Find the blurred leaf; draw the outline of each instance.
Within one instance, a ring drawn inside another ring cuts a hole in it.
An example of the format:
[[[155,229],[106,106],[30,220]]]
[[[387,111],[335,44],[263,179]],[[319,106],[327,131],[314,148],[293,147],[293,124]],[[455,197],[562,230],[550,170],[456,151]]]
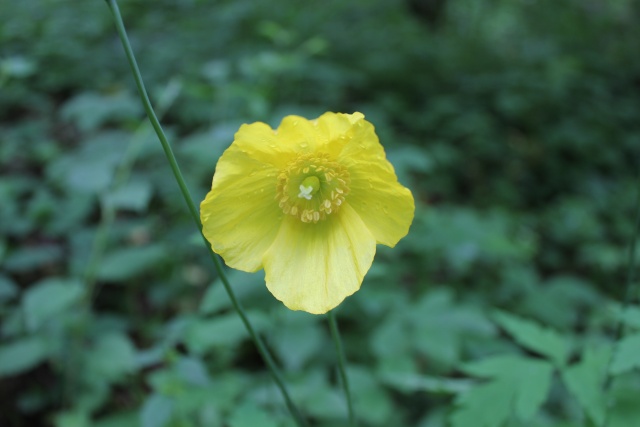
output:
[[[459,207],[442,207],[438,209],[430,209],[416,215],[412,228],[412,232],[407,238],[409,243],[419,251],[439,257],[443,255],[446,262],[457,272],[461,273],[467,271],[473,263],[481,261],[505,263],[511,261],[526,259],[533,253],[536,244],[535,237],[524,230],[516,229],[513,219],[503,211],[477,212],[467,208]],[[423,236],[430,236],[426,240]]]
[[[72,120],[78,125],[81,130],[86,131],[94,130],[108,121],[132,120],[140,116],[142,112],[142,108],[137,98],[132,94],[123,91],[112,94],[103,94],[88,92],[81,93],[70,100],[64,105],[61,111],[62,117],[67,120]]]
[[[352,396],[354,400],[355,411],[360,419],[369,424],[374,425],[387,425],[393,411],[393,405],[390,397],[387,392],[369,370],[363,367],[351,365],[347,370]]]
[[[107,190],[112,181],[116,168],[120,163],[123,155],[132,138],[130,133],[119,131],[104,131],[84,140],[82,144],[73,151],[59,158],[47,166],[47,176],[53,181],[58,183],[69,192],[78,192],[82,194],[93,194]]]
[[[91,423],[88,414],[80,411],[69,411],[56,414],[54,418],[54,423],[55,427],[90,427]]]
[[[640,383],[637,376],[626,375],[622,375],[614,378],[610,392],[607,398],[607,427],[625,427],[634,426],[640,418],[640,405],[638,405],[638,396],[640,392]]]
[[[308,396],[305,402],[305,410],[312,416],[325,420],[335,420],[344,419],[347,412],[347,408],[343,393],[335,389],[327,387],[317,387],[314,391],[312,395]]]
[[[50,278],[42,280],[31,287],[23,294],[22,304],[28,329],[33,331],[39,328],[52,319],[63,313],[79,300],[83,293],[83,286],[77,279]]]
[[[451,420],[453,427],[466,427],[470,426],[485,427],[497,427],[501,425],[513,414],[525,421],[529,420],[535,415],[547,396],[551,382],[553,367],[545,361],[525,358],[513,355],[493,357],[466,365],[464,370],[475,376],[492,378],[489,382],[475,387],[465,393],[460,395],[456,401],[458,407],[452,415]]]
[[[140,422],[138,413],[134,412],[117,412],[119,413],[112,414],[99,419],[93,422],[92,427],[140,427]]]
[[[34,367],[47,358],[47,348],[43,340],[39,337],[33,337],[23,338],[0,346],[0,376],[7,376],[19,374]]]
[[[264,272],[248,273],[231,269],[227,271],[227,277],[232,285],[235,294],[238,299],[243,302],[251,296],[259,292],[264,286]],[[213,314],[231,307],[231,302],[221,280],[218,278],[208,287],[203,297],[199,307],[199,312],[203,314]],[[200,236],[198,236],[198,245],[201,244]]]
[[[403,319],[394,316],[390,316],[371,333],[371,346],[375,355],[379,358],[392,358],[401,353],[408,353],[410,341]]]
[[[193,357],[181,357],[176,364],[176,369],[178,373],[187,383],[205,387],[210,385],[211,381],[205,365],[201,359]]]
[[[174,403],[171,398],[157,394],[151,394],[145,401],[140,412],[140,419],[141,427],[165,427],[170,421],[174,411]]]
[[[228,421],[230,427],[279,427],[279,425],[276,421],[270,414],[258,407],[248,403],[239,406],[234,409]]]
[[[640,368],[640,333],[626,336],[620,340],[615,347],[610,369],[612,374],[617,375],[636,368]]]
[[[414,348],[431,358],[432,363],[436,363],[446,368],[452,368],[459,359],[464,337],[488,337],[496,334],[496,329],[486,316],[478,308],[465,304],[456,303],[452,292],[447,289],[438,289],[427,293],[409,309],[405,313],[410,322],[410,342]]]
[[[195,320],[188,326],[183,338],[185,343],[191,352],[198,354],[202,354],[208,351],[213,347],[234,346],[238,344],[243,340],[248,338],[248,334],[244,325],[236,313],[228,313],[230,314],[220,315],[213,319],[209,320]],[[249,312],[247,314],[256,332],[259,332],[266,327],[269,323],[266,318],[261,312]]]
[[[269,329],[270,335],[268,341],[274,348],[279,358],[284,365],[287,371],[297,371],[302,370],[307,362],[320,352],[326,344],[328,338],[316,321],[316,317],[302,312],[296,312],[287,310],[281,313],[277,322]]]
[[[495,320],[508,332],[509,332],[518,343],[527,348],[538,353],[546,356],[558,366],[564,365],[567,359],[569,351],[567,343],[567,338],[548,328],[545,328],[535,323],[498,310],[494,315]]]
[[[0,303],[12,300],[18,293],[18,289],[15,283],[8,277],[4,275],[0,274]]]
[[[388,151],[387,156],[389,160],[393,165],[400,182],[408,185],[411,181],[411,174],[414,172],[418,172],[424,174],[430,172],[434,165],[433,159],[429,156],[425,150],[415,146],[409,145],[405,145],[403,146],[395,147],[391,150]]]
[[[629,326],[636,329],[640,329],[640,307],[635,305],[629,305],[626,309],[620,316],[625,323]]]
[[[99,267],[97,275],[99,279],[111,282],[121,282],[151,271],[161,266],[167,257],[167,252],[164,246],[159,244],[152,244],[146,246],[130,247],[117,250],[105,256]]]
[[[57,263],[63,257],[62,249],[56,245],[47,244],[33,247],[23,247],[9,254],[5,260],[4,266],[9,272],[21,273],[34,270]]]
[[[135,367],[135,348],[131,342],[125,335],[113,332],[106,335],[99,336],[93,348],[88,352],[87,357],[90,372],[102,381],[116,381],[125,375],[134,371]]]
[[[37,68],[35,63],[31,60],[22,56],[11,56],[0,60],[0,79],[3,74],[15,78],[24,78],[33,74]]]
[[[593,349],[591,348],[586,350],[580,362],[562,370],[562,377],[568,389],[575,397],[586,412],[596,425],[601,425],[604,421],[607,408],[603,385],[607,369],[610,362],[611,351],[607,346]]]
[[[136,212],[142,212],[146,211],[148,205],[152,195],[152,188],[149,182],[138,179],[121,186],[106,194],[105,199],[105,203],[118,210],[119,209],[128,210]]]
[[[544,324],[563,330],[571,330],[580,317],[581,310],[595,306],[600,301],[600,297],[594,288],[593,284],[579,277],[562,275],[550,278],[543,284],[537,283],[527,294],[523,301],[524,312],[538,319]]]

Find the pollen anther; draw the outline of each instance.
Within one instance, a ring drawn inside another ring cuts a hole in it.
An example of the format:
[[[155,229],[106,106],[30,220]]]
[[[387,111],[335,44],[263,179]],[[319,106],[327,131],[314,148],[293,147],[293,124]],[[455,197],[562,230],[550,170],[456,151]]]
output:
[[[312,153],[299,156],[280,172],[277,182],[277,192],[276,199],[284,214],[294,216],[306,223],[316,223],[327,218],[327,216],[338,211],[349,192],[350,179],[348,171],[343,166],[336,162],[326,153]]]

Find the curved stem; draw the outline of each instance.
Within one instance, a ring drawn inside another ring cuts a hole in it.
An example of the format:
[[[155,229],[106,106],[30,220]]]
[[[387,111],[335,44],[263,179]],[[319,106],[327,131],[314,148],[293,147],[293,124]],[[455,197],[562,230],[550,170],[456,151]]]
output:
[[[356,422],[348,380],[346,372],[346,358],[344,353],[336,319],[334,314],[334,310],[328,312],[328,317],[332,338],[335,344],[336,350],[338,357],[338,362],[339,372],[345,395],[346,401],[347,401],[349,422],[352,427],[357,426]]]
[[[209,248],[209,253],[219,276],[234,308],[240,317],[245,327],[270,371],[275,382],[282,394],[289,410],[299,426],[306,426],[305,420],[291,399],[280,373],[270,353],[261,339],[255,331],[234,293],[223,269],[220,260],[210,249],[208,242],[202,233],[202,226],[197,209],[190,194],[170,145],[157,118],[149,99],[138,67],[126,33],[124,25],[116,0],[106,0],[114,18],[115,24],[135,80],[143,106],[152,125],[162,145],[165,154],[192,217],[202,237],[206,247]]]

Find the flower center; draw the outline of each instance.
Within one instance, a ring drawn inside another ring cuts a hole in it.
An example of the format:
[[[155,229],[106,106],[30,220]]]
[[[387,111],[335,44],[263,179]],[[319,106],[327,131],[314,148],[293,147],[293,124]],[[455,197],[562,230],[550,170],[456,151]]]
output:
[[[313,195],[319,190],[320,185],[320,181],[315,175],[311,175],[306,177],[300,185],[300,193],[298,194],[298,198],[304,198],[311,201]]]
[[[305,223],[311,222],[315,223],[338,211],[349,191],[349,172],[339,164],[331,160],[330,156],[324,153],[301,154],[285,168],[279,175],[277,181],[277,193],[276,198],[279,202],[279,206],[285,214],[295,216]]]

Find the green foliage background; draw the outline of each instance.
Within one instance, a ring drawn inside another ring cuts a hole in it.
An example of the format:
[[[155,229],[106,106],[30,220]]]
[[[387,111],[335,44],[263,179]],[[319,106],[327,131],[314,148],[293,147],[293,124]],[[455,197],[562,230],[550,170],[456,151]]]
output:
[[[195,198],[201,200],[209,187],[216,161],[242,122],[265,121],[275,127],[285,114],[315,117],[325,111],[362,112],[373,122],[402,183],[412,189],[418,206],[411,232],[393,251],[381,246],[361,290],[338,308],[357,414],[362,426],[542,427],[636,426],[640,417],[640,315],[637,286],[633,288],[630,308],[622,310],[635,216],[640,154],[640,4],[632,0],[445,0],[276,1],[122,0],[120,5],[139,64]],[[293,426],[283,402],[214,274],[156,138],[147,125],[107,6],[101,1],[0,1],[0,404],[1,426],[110,427]],[[265,290],[263,276],[229,271],[233,286],[284,370],[294,398],[314,426],[346,426],[346,407],[336,375],[336,359],[324,317],[288,311]],[[620,323],[625,337],[615,340]]]

